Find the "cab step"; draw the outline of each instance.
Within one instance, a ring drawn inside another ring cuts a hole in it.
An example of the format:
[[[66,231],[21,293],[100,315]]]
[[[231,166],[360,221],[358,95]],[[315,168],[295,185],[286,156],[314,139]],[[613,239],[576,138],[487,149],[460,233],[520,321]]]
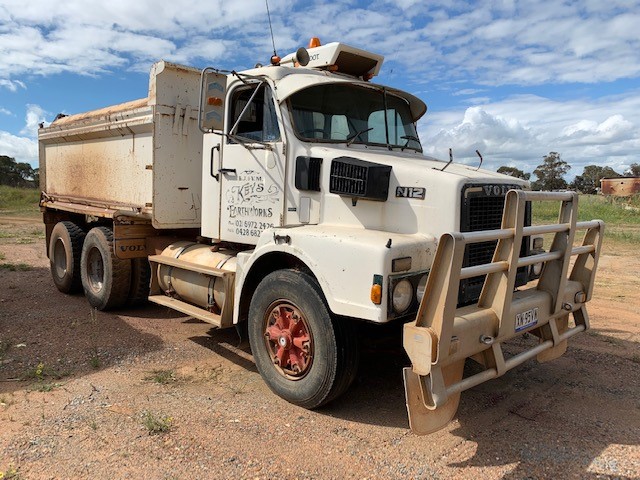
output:
[[[221,329],[222,325],[221,315],[213,313],[201,308],[180,300],[164,295],[152,295],[147,299],[151,302],[168,307],[172,309],[186,314],[198,319],[202,320],[215,326]]]

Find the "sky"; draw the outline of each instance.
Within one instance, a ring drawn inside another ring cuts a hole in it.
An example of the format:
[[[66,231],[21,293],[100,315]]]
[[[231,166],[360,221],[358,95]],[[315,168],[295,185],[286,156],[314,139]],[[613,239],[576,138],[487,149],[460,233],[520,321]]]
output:
[[[429,111],[418,123],[418,131],[426,154],[447,160],[450,147],[457,162],[477,165],[476,148],[484,155],[484,166],[494,170],[505,164],[531,173],[550,151],[558,152],[571,166],[567,181],[580,174],[586,165],[609,166],[621,173],[640,158],[640,0],[524,1],[401,0],[335,1],[269,0],[275,45],[280,56],[307,45],[311,36],[319,37],[323,43],[339,41],[386,56],[377,82],[409,91],[428,103]],[[105,2],[82,0],[0,0],[0,154],[38,166],[37,128],[40,122],[50,123],[58,113],[78,113],[147,96],[149,70],[153,62],[162,59],[194,66],[237,70],[268,62],[273,50],[264,0],[112,0]]]

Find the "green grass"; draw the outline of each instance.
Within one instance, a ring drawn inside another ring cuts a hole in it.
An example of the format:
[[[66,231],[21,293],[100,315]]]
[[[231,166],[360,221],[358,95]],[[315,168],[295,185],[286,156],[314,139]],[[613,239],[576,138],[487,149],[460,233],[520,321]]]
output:
[[[20,470],[13,467],[14,466],[9,466],[7,470],[3,471],[0,471],[0,479],[5,480],[19,480],[23,478],[19,471]]]
[[[174,370],[153,370],[149,375],[145,377],[145,380],[160,384],[165,385],[175,382],[177,380]]]
[[[0,270],[6,270],[14,272],[19,271],[29,271],[33,268],[31,266],[25,263],[0,263]]]
[[[640,196],[633,197],[629,200],[624,202],[613,197],[607,197],[596,195],[580,195],[579,200],[579,204],[578,221],[597,219],[602,219],[608,224],[612,225],[633,224],[640,225],[640,211],[636,210],[640,207]],[[534,223],[542,223],[556,220],[558,216],[559,203],[553,202],[533,202],[533,215]]]
[[[39,362],[35,367],[32,367],[26,370],[24,374],[22,375],[21,380],[32,380],[43,381],[48,378],[52,378],[58,380],[66,376],[68,374],[65,372],[61,372],[47,365],[43,362]]]
[[[144,426],[147,430],[150,435],[162,434],[170,431],[172,424],[172,418],[161,414],[156,414],[149,411],[145,411],[142,418],[142,422]]]
[[[39,214],[39,209],[38,205],[40,197],[40,193],[39,189],[18,188],[0,185],[0,213],[25,215],[31,215],[35,216]]]
[[[0,360],[3,360],[6,354],[11,347],[12,343],[10,340],[0,340]]]
[[[619,228],[608,226],[607,224],[604,236],[605,240],[610,240],[619,242],[624,243],[632,244],[636,244],[640,245],[640,230],[634,231],[622,230]]]
[[[99,369],[102,365],[102,363],[98,349],[94,347],[90,352],[89,358],[89,362],[92,368],[97,369]]]
[[[598,195],[580,195],[579,202],[578,221],[584,221],[598,219],[605,221],[605,242],[610,241],[631,244],[640,243],[640,196],[622,199],[613,197],[606,197]],[[533,224],[540,224],[558,221],[559,202],[533,202]],[[545,245],[549,245],[550,240],[545,237]]]

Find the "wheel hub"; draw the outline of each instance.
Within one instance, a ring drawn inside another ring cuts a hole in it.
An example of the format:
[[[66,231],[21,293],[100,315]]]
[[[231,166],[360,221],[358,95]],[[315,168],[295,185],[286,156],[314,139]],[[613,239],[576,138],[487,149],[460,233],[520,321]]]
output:
[[[104,282],[104,263],[100,251],[96,248],[92,248],[87,257],[87,269],[89,284],[93,291],[98,292],[102,289]]]
[[[66,251],[64,241],[59,237],[54,244],[53,260],[56,276],[61,279],[65,276],[67,270]]]
[[[289,349],[291,346],[291,342],[290,335],[286,334],[282,334],[278,339],[278,343],[282,348]]]
[[[269,309],[265,319],[265,341],[273,362],[284,376],[291,379],[299,379],[305,376],[309,369],[312,361],[312,339],[310,330],[302,313],[297,307],[288,302],[278,301]]]

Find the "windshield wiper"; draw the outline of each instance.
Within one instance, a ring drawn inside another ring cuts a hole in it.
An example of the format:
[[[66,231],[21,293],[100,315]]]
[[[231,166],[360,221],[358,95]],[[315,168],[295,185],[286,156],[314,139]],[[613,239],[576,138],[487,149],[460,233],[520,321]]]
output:
[[[408,147],[409,143],[411,140],[415,141],[419,143],[419,139],[417,136],[411,135],[406,135],[399,138],[404,139],[408,140],[407,141],[404,146],[401,147],[401,151],[403,151]]]
[[[370,128],[361,130],[361,131],[356,132],[353,136],[347,138],[346,141],[347,141],[346,145],[348,146],[350,145],[362,134],[370,131],[373,130],[373,127]]]

